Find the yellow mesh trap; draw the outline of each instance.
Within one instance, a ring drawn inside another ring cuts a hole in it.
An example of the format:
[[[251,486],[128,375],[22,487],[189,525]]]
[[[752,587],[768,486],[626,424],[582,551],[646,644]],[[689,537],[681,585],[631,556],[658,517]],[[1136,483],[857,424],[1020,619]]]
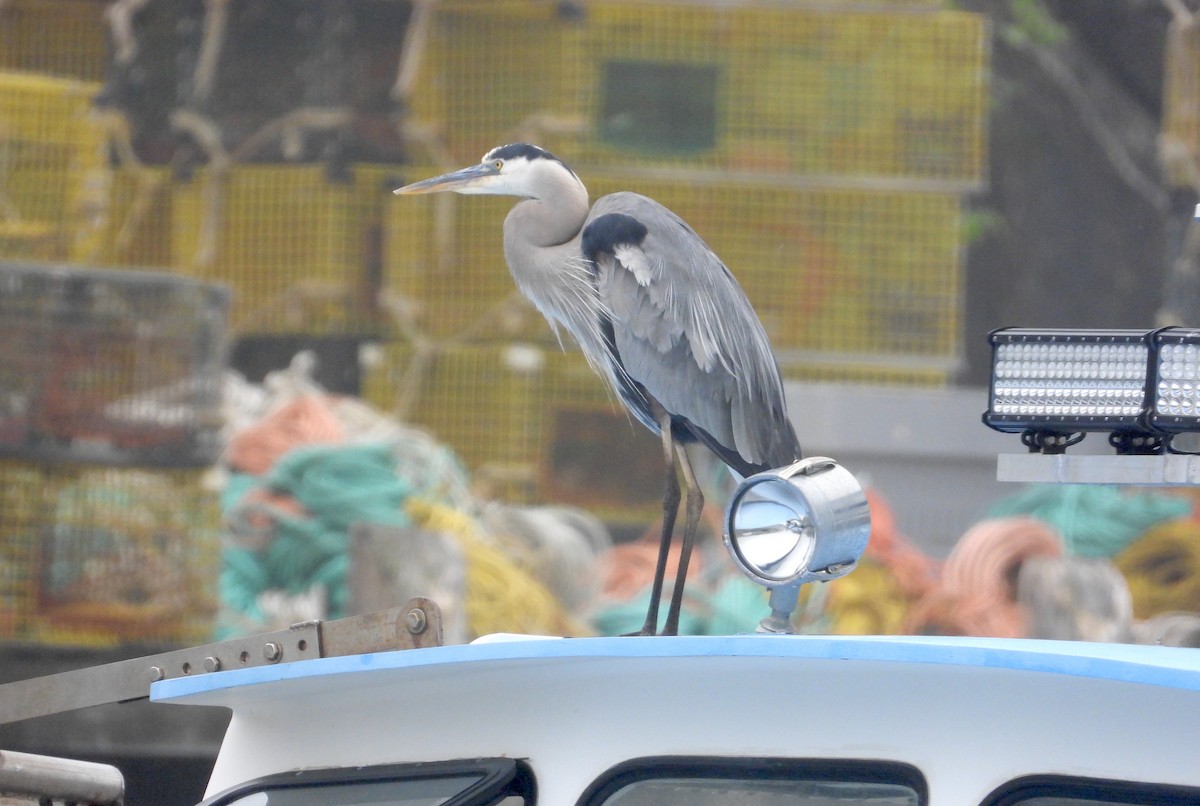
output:
[[[986,149],[986,24],[979,15],[946,11],[930,0],[854,0],[787,4],[652,2],[531,3],[524,0],[443,0],[435,6],[409,116],[435,147],[409,142],[412,167],[356,166],[347,178],[331,178],[321,166],[236,165],[223,180],[204,170],[189,179],[106,162],[105,129],[89,112],[98,85],[21,73],[0,73],[0,256],[135,266],[164,265],[232,288],[234,326],[244,333],[381,333],[410,342],[388,348],[394,365],[367,378],[370,397],[390,409],[398,394],[414,394],[411,418],[450,442],[482,480],[512,500],[548,499],[586,504],[602,512],[655,512],[661,489],[655,440],[626,418],[576,352],[561,353],[542,317],[518,296],[503,261],[500,225],[512,199],[446,196],[393,198],[390,188],[473,162],[494,145],[521,140],[543,144],[573,166],[595,196],[628,189],[656,198],[686,218],[728,264],[756,306],[788,376],[827,380],[930,384],[944,383],[961,353],[961,195],[982,183]],[[77,0],[12,0],[0,4],[0,67],[96,80],[104,75],[102,4]],[[578,462],[590,454],[623,470],[611,483]],[[1178,103],[1167,127],[1194,141],[1196,128]],[[380,308],[390,316],[391,330],[377,330]]]
[[[117,267],[152,267],[165,268],[173,265],[172,245],[172,188],[169,168],[121,166],[110,169],[108,198],[102,226],[93,244],[93,253],[83,257],[90,264]]]
[[[89,252],[102,222],[107,184],[103,131],[91,117],[91,100],[99,85],[30,74],[0,73],[0,257],[64,260]]]
[[[368,374],[363,395],[382,408],[393,410],[406,421],[421,426],[454,451],[470,470],[476,491],[484,497],[523,503],[546,501],[585,507],[600,516],[615,519],[652,518],[661,507],[662,463],[658,440],[624,412],[578,351],[563,352],[555,345],[513,344],[445,345],[420,354],[408,345],[389,344],[377,370]]]
[[[965,187],[980,182],[985,145],[986,28],[980,15],[924,11],[880,3],[878,9],[741,4],[717,7],[669,2],[592,2],[579,14],[564,14],[552,4],[448,1],[440,4],[428,40],[423,79],[413,100],[413,116],[434,126],[447,153],[459,160],[475,160],[491,146],[520,139],[541,143],[576,166],[645,164],[715,170],[900,179]]]
[[[571,15],[550,4],[450,1],[439,5],[427,39],[423,79],[413,100],[413,115],[440,135],[440,150],[465,165],[494,145],[517,140],[538,141],[569,162],[596,196],[630,189],[655,198],[685,217],[736,273],[762,318],[789,377],[942,384],[959,363],[962,285],[960,196],[982,181],[985,151],[986,25],[979,15],[932,10],[927,3],[824,4],[712,6],[665,2],[596,2]],[[512,287],[502,262],[500,225],[511,199],[401,199],[389,205],[385,226],[385,281],[426,335],[461,338],[546,338],[528,306],[505,304]],[[413,178],[441,173],[444,167],[412,171]]]
[[[0,460],[0,627],[3,637],[52,643],[107,646],[125,643],[199,643],[208,640],[215,606],[214,580],[217,574],[219,509],[215,493],[204,485],[202,470],[144,471],[138,469],[38,464],[21,460]]]
[[[237,331],[265,333],[321,333],[360,332],[373,329],[378,267],[377,225],[384,196],[391,196],[386,167],[358,166],[347,179],[329,179],[323,166],[246,165],[233,167],[225,176],[207,170],[197,173],[190,181],[173,183],[171,263],[194,277],[226,283],[234,291],[233,324]]]
[[[954,367],[959,347],[961,284],[959,241],[961,210],[957,194],[777,186],[732,180],[656,179],[634,172],[579,171],[595,198],[618,190],[632,190],[654,198],[682,216],[726,262],[748,294],[770,336],[781,366],[791,375],[825,376],[840,367],[843,379],[870,380],[891,377],[925,382],[945,377]],[[512,199],[458,196],[400,197],[388,202],[384,238],[386,288],[396,297],[413,333],[469,341],[521,338],[542,342],[552,341],[550,328],[530,305],[518,297],[503,258],[501,225]]]
[[[1165,58],[1162,134],[1162,153],[1167,179],[1176,184],[1195,183],[1195,155],[1200,154],[1200,29],[1175,22],[1168,27]]]

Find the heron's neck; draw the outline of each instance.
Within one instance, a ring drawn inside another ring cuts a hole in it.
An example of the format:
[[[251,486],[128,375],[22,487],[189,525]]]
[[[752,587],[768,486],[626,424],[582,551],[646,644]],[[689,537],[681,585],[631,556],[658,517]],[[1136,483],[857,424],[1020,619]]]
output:
[[[553,247],[569,242],[579,234],[588,213],[588,195],[582,185],[577,182],[572,185],[562,184],[556,187],[543,190],[539,198],[525,199],[515,205],[506,218],[504,229],[506,241],[511,239],[520,240],[532,247]]]
[[[580,250],[581,231],[588,214],[587,192],[580,185],[577,193],[561,193],[555,198],[532,199],[519,202],[506,217],[504,227],[504,247],[507,263],[518,288],[551,323],[556,332],[562,325],[584,349],[585,356],[601,356],[605,354],[604,337],[601,331],[602,306],[594,284],[594,279]],[[597,371],[606,372],[605,367],[597,364]]]
[[[587,192],[580,187],[547,194],[543,198],[522,200],[510,211],[504,222],[504,248],[507,261],[517,283],[526,294],[536,296],[535,286],[547,283],[561,282],[561,278],[556,278],[569,260],[578,259],[580,234],[588,212]]]

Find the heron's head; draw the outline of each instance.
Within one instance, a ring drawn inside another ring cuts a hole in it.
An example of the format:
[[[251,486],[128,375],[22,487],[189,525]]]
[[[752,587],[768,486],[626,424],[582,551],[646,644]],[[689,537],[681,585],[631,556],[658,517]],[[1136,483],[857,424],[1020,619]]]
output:
[[[508,195],[529,198],[540,198],[566,185],[582,185],[574,172],[559,159],[540,147],[524,143],[518,143],[497,147],[488,152],[478,164],[396,189],[394,193],[402,195],[451,191],[462,194]]]

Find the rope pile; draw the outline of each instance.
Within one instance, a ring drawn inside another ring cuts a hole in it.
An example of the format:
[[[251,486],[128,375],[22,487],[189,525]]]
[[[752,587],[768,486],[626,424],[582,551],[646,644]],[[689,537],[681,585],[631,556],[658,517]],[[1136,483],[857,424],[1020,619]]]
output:
[[[467,587],[464,606],[471,633],[475,636],[498,632],[512,632],[532,634],[571,635],[586,634],[587,629],[571,616],[549,589],[492,542],[476,520],[462,512],[443,505],[410,498],[406,510],[415,522],[434,530],[453,535],[463,548],[466,561]]]
[[[878,561],[864,558],[852,573],[829,584],[828,600],[824,606],[832,631],[838,634],[857,635],[883,635],[901,633],[910,602],[894,571]]]
[[[719,538],[722,528],[721,513],[709,504],[703,512],[688,570],[686,585],[680,613],[679,635],[724,635],[752,632],[769,612],[765,590],[733,569]],[[661,523],[654,523],[637,540],[615,546],[601,556],[600,572],[602,583],[599,608],[592,614],[591,623],[596,632],[605,635],[622,635],[639,631],[644,625],[660,543]],[[659,611],[659,629],[665,621],[681,548],[677,534],[668,556],[663,596]]]
[[[1200,623],[1200,569],[1200,521],[1182,518],[1193,510],[1190,500],[1176,496],[1104,487],[1067,485],[1030,488],[992,508],[1009,515],[984,519],[966,532],[943,563],[924,554],[899,530],[890,508],[877,491],[867,490],[873,526],[866,553],[854,572],[827,585],[805,586],[796,623],[800,632],[825,631],[843,634],[937,634],[1048,638],[1105,641],[1141,640],[1152,634],[1165,643],[1191,642]],[[712,556],[714,518],[705,513],[710,534],[699,539],[681,619],[682,634],[727,634],[753,631],[768,609],[763,590],[738,574],[729,575],[727,558]],[[604,606],[594,615],[593,626],[604,635],[634,632],[642,626],[657,551],[658,527],[654,526],[638,541],[616,547],[604,557]],[[1170,612],[1170,624],[1135,623],[1138,619]],[[668,589],[678,555],[675,549],[668,564]]]
[[[258,423],[243,430],[230,441],[227,451],[227,459],[230,465],[242,472],[254,475],[266,475],[289,450],[299,447],[321,444],[337,444],[345,439],[345,433],[327,402],[315,394],[306,394],[285,403]]]
[[[1068,556],[1060,557],[1031,557],[1022,564],[1018,573],[1016,597],[1027,615],[1025,635],[1029,637],[1112,642],[1129,640],[1132,634],[1133,613],[1129,589],[1119,571],[1105,558]]]
[[[450,537],[460,547],[465,583],[458,607],[465,613],[465,638],[496,631],[565,634],[636,632],[642,626],[658,549],[658,524],[635,542],[613,547],[602,524],[584,513],[562,507],[524,508],[477,501],[459,460],[426,433],[406,427],[357,400],[327,395],[311,382],[311,363],[302,355],[289,370],[270,376],[261,388],[242,383],[229,396],[238,426],[228,443],[225,511],[226,533],[222,628],[227,635],[308,618],[340,615],[347,606],[348,529],[355,522],[427,529]],[[990,517],[967,530],[944,563],[924,555],[900,530],[884,498],[868,490],[873,534],[857,571],[826,586],[807,586],[797,622],[802,631],[825,630],[841,633],[929,633],[1126,640],[1151,631],[1133,622],[1161,613],[1200,613],[1200,522],[1186,518],[1193,504],[1185,498],[1091,486],[1032,487],[994,506]],[[720,512],[705,510],[679,626],[681,634],[727,634],[753,631],[768,611],[765,592],[732,569],[719,540]],[[668,566],[666,599],[679,554],[675,545]],[[1190,626],[1157,632],[1188,638]]]
[[[481,519],[488,532],[497,537],[499,544],[519,565],[545,584],[558,602],[574,613],[581,613],[593,606],[600,590],[601,580],[597,558],[611,548],[611,538],[603,523],[584,511],[567,507],[517,507],[491,502],[481,511]]]
[[[1021,512],[1013,517],[991,517],[973,526],[958,542],[943,565],[921,553],[897,528],[892,512],[876,491],[867,491],[871,507],[871,540],[857,571],[829,585],[828,597],[821,605],[829,630],[841,633],[922,633],[1102,640],[1127,640],[1132,632],[1132,609],[1126,584],[1107,558],[1090,556],[1134,540],[1140,525],[1181,511],[1176,501],[1104,491],[1098,498],[1094,489],[1050,488],[1027,491],[996,506],[992,512]],[[1096,502],[1115,510],[1118,504],[1134,504],[1134,511],[1123,511],[1117,524],[1090,507]],[[1068,528],[1073,547],[1086,555],[1071,554],[1058,531],[1045,517]],[[1104,523],[1104,530],[1087,529],[1097,518]]]
[[[660,532],[661,526],[656,524],[639,540],[616,546],[603,557],[603,594],[608,598],[619,601],[626,601],[636,598],[651,586],[659,552]],[[695,551],[689,564],[687,579],[689,583],[696,581],[700,575],[705,564],[703,551]],[[677,540],[670,547],[667,561],[668,577],[672,578],[679,561],[681,548]]]
[[[426,529],[451,536],[461,547],[467,589],[461,607],[466,611],[464,639],[499,631],[581,635],[588,630],[573,613],[591,606],[587,590],[597,588],[594,557],[608,546],[603,526],[582,513],[561,509],[536,511],[482,504],[472,498],[465,472],[455,456],[423,432],[403,426],[357,400],[327,395],[310,381],[311,362],[304,357],[287,370],[270,375],[260,390],[234,380],[227,404],[241,407],[235,419],[240,425],[228,442],[226,483],[223,498],[225,540],[220,588],[222,604],[217,633],[223,637],[282,626],[308,618],[339,617],[347,612],[351,558],[349,531],[354,523]]]
[[[1061,535],[1066,553],[1082,557],[1113,557],[1157,524],[1187,516],[1192,510],[1192,504],[1183,498],[1143,492],[1135,492],[1112,486],[1069,484],[1065,485],[1033,485],[992,507],[987,517],[1029,516],[1039,519],[1052,527]]]
[[[911,603],[936,586],[940,564],[922,553],[897,529],[895,519],[883,498],[876,491],[868,491],[873,528],[865,557],[854,572],[827,585],[805,586],[796,623],[799,631],[854,634],[899,632]],[[724,549],[717,538],[723,525],[718,510],[707,507],[689,571],[680,624],[680,634],[728,635],[755,631],[761,621],[770,611],[765,590],[733,569]],[[652,525],[638,541],[617,546],[603,557],[603,607],[593,616],[593,627],[602,634],[615,635],[635,632],[643,626],[658,549],[660,524]],[[665,600],[669,595],[678,557],[678,545],[673,545],[668,561]],[[665,616],[665,604],[660,610],[660,622]]]
[[[876,561],[888,569],[896,578],[896,583],[906,596],[915,598],[925,594],[936,582],[941,570],[938,562],[921,552],[899,529],[893,512],[882,495],[875,490],[869,488],[866,492],[871,518],[871,532],[865,556]]]
[[[347,533],[353,521],[402,526],[408,522],[400,507],[407,492],[392,470],[393,460],[387,444],[347,446],[300,446],[280,455],[260,484],[244,484],[247,495],[234,502],[227,515],[235,543],[239,542],[235,526],[265,520],[270,524],[265,535],[263,528],[253,528],[247,536],[258,548],[246,548],[246,541],[225,547],[220,585],[222,600],[237,612],[256,621],[266,621],[271,614],[263,609],[265,591],[278,591],[293,596],[320,591],[324,607],[321,616],[338,617],[346,614],[347,576],[349,565]],[[244,500],[250,510],[239,511]]]
[[[1117,556],[1115,562],[1127,581],[1133,601],[1133,611],[1138,618],[1147,619],[1159,614],[1174,612],[1200,613],[1200,524],[1190,519],[1182,519],[1161,524],[1151,529]]]
[[[1096,640],[1138,640],[1156,633],[1155,628],[1133,621],[1173,613],[1200,613],[1200,524],[1195,519],[1195,502],[1185,494],[1095,485],[1035,485],[994,506],[991,513],[1026,514],[1046,522],[1061,533],[1066,555],[1056,565],[1042,561],[1023,568],[1019,595],[1033,617],[1029,633],[1038,637],[1085,638]],[[1187,630],[1167,633],[1165,640],[1189,640]]]
[[[1026,517],[987,520],[975,525],[964,534],[946,560],[939,583],[914,606],[905,618],[905,632],[917,634],[972,635],[1003,637],[1025,636],[1027,615],[1016,599],[1016,581],[1022,564],[1032,557],[1057,557],[1062,555],[1061,541],[1053,528],[1038,520]]]
[[[659,551],[661,524],[654,524],[639,540],[615,546],[601,557],[602,595],[607,604],[594,615],[592,622],[598,632],[605,635],[619,635],[637,632],[642,628],[650,602],[650,593]],[[679,635],[705,635],[702,613],[703,603],[697,597],[699,581],[706,563],[703,551],[698,544],[689,562],[684,602],[681,608]],[[669,595],[682,548],[676,540],[669,549],[664,587],[663,603],[660,607],[659,624],[665,619]]]
[[[1116,641],[1135,640],[1149,631],[1133,621],[1169,611],[1200,612],[1200,523],[1184,518],[1193,510],[1191,501],[1178,496],[1091,485],[1046,485],[1030,487],[991,508],[988,518],[971,528],[955,546],[934,586],[915,602],[904,619],[904,632]],[[1189,632],[1176,630],[1185,640]],[[897,585],[906,578],[897,573]]]

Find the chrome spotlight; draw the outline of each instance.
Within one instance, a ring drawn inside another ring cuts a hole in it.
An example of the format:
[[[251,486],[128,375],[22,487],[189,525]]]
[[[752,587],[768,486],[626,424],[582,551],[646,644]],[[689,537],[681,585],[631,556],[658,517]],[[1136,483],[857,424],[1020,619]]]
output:
[[[800,586],[808,582],[832,580],[852,571],[866,547],[870,529],[870,517],[865,493],[855,477],[830,458],[813,456],[782,469],[757,474],[743,481],[735,491],[726,513],[724,540],[737,566],[755,582],[771,590],[771,614],[760,624],[760,631],[791,632],[790,617],[795,609]]]

